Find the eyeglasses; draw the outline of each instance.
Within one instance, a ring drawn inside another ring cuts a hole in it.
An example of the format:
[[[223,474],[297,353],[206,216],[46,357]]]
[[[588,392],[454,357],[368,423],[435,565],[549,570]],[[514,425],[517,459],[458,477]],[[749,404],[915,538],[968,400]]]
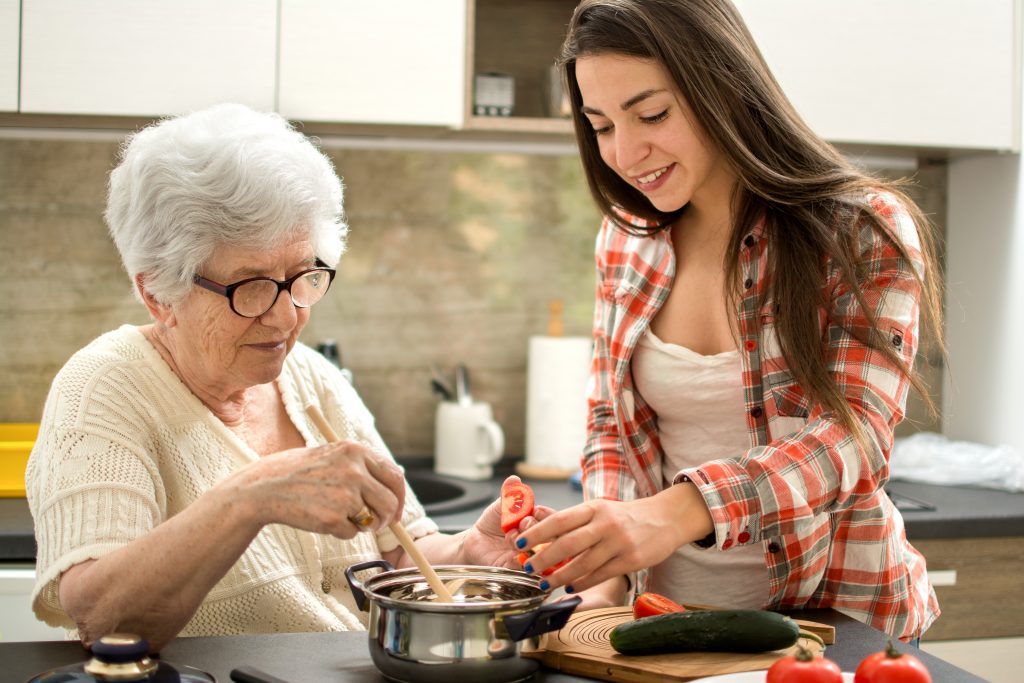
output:
[[[250,278],[226,285],[195,275],[193,281],[196,285],[227,298],[233,312],[242,317],[253,318],[261,316],[273,307],[282,291],[288,291],[294,306],[301,308],[307,308],[318,302],[326,293],[336,272],[317,259],[317,267],[303,271],[283,281],[279,281],[266,277],[258,277]]]

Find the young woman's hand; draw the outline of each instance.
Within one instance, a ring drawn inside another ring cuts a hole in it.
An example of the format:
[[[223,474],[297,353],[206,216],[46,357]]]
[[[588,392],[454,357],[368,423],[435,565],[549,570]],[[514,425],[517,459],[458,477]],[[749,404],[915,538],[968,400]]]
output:
[[[557,512],[530,526],[515,541],[525,549],[547,542],[552,544],[532,557],[530,563],[533,572],[539,574],[569,557],[571,561],[545,578],[551,588],[564,585],[573,592],[583,591],[616,577],[659,564],[684,544],[703,538],[713,529],[710,513],[695,486],[689,483],[674,485],[654,496],[629,502],[594,500]]]

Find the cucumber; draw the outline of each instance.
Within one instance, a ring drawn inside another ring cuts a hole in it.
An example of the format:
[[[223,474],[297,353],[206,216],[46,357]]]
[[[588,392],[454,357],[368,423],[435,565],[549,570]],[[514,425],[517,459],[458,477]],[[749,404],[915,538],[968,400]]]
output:
[[[692,610],[647,617],[620,624],[612,630],[610,637],[612,647],[621,654],[634,655],[695,651],[752,653],[786,648],[796,644],[801,630],[791,618],[774,612],[759,610]]]

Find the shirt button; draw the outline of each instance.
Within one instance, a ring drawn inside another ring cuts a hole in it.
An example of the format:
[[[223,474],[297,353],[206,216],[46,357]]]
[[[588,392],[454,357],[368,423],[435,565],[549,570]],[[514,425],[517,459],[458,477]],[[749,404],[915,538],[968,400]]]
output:
[[[737,539],[740,544],[748,542],[750,538],[750,534],[745,531],[740,533]]]
[[[749,248],[753,247],[755,243],[755,238],[751,235],[747,235],[744,240],[744,245]]]
[[[760,418],[763,414],[763,410],[760,406],[756,406],[750,410],[750,415],[755,418]]]
[[[727,549],[731,547],[733,544],[733,540],[730,538],[728,538],[723,542],[722,547],[723,549]]]
[[[753,286],[753,281],[751,278],[747,278],[744,283],[745,290],[746,289],[751,289]]]
[[[777,542],[771,541],[768,546],[768,551],[774,554],[780,552],[781,548]]]
[[[756,341],[752,340],[746,340],[744,343],[744,348],[748,351],[754,351],[757,347]]]

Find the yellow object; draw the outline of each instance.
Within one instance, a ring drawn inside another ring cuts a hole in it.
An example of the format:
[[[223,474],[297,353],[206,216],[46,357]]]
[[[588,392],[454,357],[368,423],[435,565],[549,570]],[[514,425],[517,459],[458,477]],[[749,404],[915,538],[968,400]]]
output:
[[[0,498],[7,497],[25,497],[25,470],[28,458],[38,434],[38,424],[32,423],[0,423]]]

